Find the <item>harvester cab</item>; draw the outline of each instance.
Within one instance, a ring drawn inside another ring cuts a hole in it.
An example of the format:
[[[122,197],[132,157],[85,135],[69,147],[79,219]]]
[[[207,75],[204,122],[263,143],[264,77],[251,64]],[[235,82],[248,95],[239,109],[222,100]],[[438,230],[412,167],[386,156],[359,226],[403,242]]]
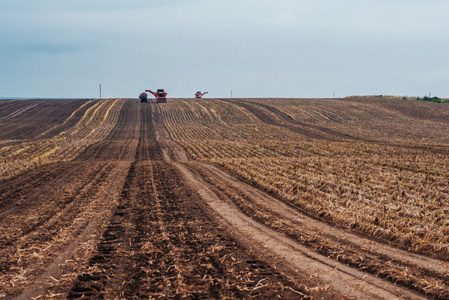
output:
[[[150,92],[152,94],[156,97],[156,102],[159,103],[166,103],[167,101],[166,97],[167,93],[163,90],[165,89],[157,89],[157,92],[154,92],[150,90],[146,90],[146,92]]]
[[[195,98],[203,98],[201,97],[209,92],[207,92],[201,93],[201,91],[197,91],[195,94]]]

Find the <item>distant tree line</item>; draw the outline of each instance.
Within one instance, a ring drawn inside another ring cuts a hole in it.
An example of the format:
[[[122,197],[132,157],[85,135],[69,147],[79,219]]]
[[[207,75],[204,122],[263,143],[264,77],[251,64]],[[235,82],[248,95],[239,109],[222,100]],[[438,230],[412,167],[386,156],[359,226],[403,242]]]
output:
[[[414,97],[402,96],[382,95],[367,95],[363,96],[348,96],[344,98],[355,98],[353,97],[360,98],[372,98],[370,97],[378,98],[382,98],[388,100],[400,100],[398,99],[413,101],[433,102],[438,103],[449,103],[449,98],[440,98],[436,96],[432,97],[426,96],[422,97]]]
[[[416,100],[417,101],[434,102],[439,103],[449,103],[449,99],[442,99],[438,97],[435,96],[433,97],[424,96],[423,98],[417,97]]]
[[[425,96],[421,98],[422,97],[407,97],[406,96],[402,97],[403,100],[418,101],[430,102],[441,103],[449,103],[449,99],[445,98],[440,98],[436,96],[433,97]],[[397,99],[399,98],[400,100],[400,97],[394,96],[374,95],[375,98]]]

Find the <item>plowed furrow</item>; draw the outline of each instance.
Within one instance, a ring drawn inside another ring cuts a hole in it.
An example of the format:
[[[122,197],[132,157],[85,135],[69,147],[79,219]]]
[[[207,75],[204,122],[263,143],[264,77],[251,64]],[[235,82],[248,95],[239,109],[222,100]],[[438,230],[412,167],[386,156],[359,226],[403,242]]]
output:
[[[449,297],[449,263],[390,247],[373,239],[371,240],[353,233],[341,231],[336,228],[313,219],[291,207],[249,185],[244,185],[218,168],[204,164],[194,164],[195,169],[199,170],[203,178],[225,193],[245,214],[282,234],[294,239],[320,254],[350,266],[389,280],[395,283],[418,291],[423,294],[437,298],[444,298]]]
[[[118,121],[116,126],[110,133],[107,138],[88,147],[76,160],[79,161],[127,161],[132,162],[134,159],[136,149],[138,141],[140,117],[138,104],[130,100],[125,102],[120,112]]]
[[[80,195],[87,184],[100,174],[105,165],[98,165],[85,174],[86,178],[77,178],[75,174],[86,167],[69,164],[60,169],[55,173],[51,171],[47,173],[46,181],[41,181],[30,194],[29,186],[22,190],[23,194],[17,191],[14,195],[9,195],[8,199],[10,208],[5,210],[3,214],[4,218],[0,221],[0,225],[4,228],[1,240],[1,246],[14,245],[17,240],[35,232],[41,234],[40,230],[45,228],[45,224],[58,213],[62,211]],[[18,227],[11,227],[7,224],[14,224]],[[45,229],[44,233],[49,233]],[[55,169],[55,166],[50,167]]]
[[[0,216],[7,214],[9,210],[21,205],[22,199],[25,199],[30,190],[34,192],[40,189],[46,189],[46,185],[58,179],[61,174],[69,174],[76,171],[77,168],[81,168],[82,167],[69,164],[62,163],[60,164],[55,164],[33,170],[19,177],[0,182],[0,205],[1,209]],[[34,203],[26,203],[26,206]]]
[[[67,182],[61,183],[64,189],[57,192],[67,194],[66,199],[43,202],[50,199],[41,200],[37,199],[41,204],[42,210],[52,208],[52,213],[36,211],[38,218],[42,218],[42,222],[33,226],[28,233],[22,234],[14,240],[10,240],[10,246],[2,249],[2,279],[4,283],[11,283],[1,287],[9,291],[9,295],[18,295],[20,290],[25,300],[28,296],[45,292],[44,286],[50,292],[58,286],[57,282],[64,279],[61,283],[66,284],[70,277],[71,271],[63,277],[62,270],[67,269],[79,268],[87,253],[91,251],[93,241],[97,239],[95,232],[100,229],[103,221],[116,204],[117,186],[128,167],[126,164],[100,165],[96,171],[79,182],[80,186],[71,190],[72,185]],[[29,281],[39,282],[29,286],[25,284]],[[44,198],[52,196],[49,194],[43,194]],[[27,213],[28,219],[33,213]],[[24,229],[26,225],[19,225]],[[110,200],[105,202],[105,198]]]
[[[303,126],[309,131],[314,130],[320,131],[331,136],[335,136],[337,138],[353,140],[359,140],[359,138],[356,138],[347,134],[340,133],[328,128],[323,127],[304,123],[295,120],[287,114],[281,111],[274,107],[267,105],[259,103],[251,102],[253,105],[265,108],[266,109],[273,113],[288,124]],[[285,126],[293,131],[296,131],[300,133],[304,131],[295,126]]]
[[[0,106],[2,118],[7,116],[2,112],[5,107],[10,117],[4,119],[0,119],[0,139],[21,139],[19,140],[40,138],[40,134],[44,134],[46,138],[52,137],[44,133],[50,131],[54,134],[57,134],[59,129],[67,128],[64,123],[74,111],[90,100],[76,99],[37,99],[33,100],[21,100],[1,101]],[[52,132],[53,128],[57,129]]]
[[[320,133],[309,129],[305,129],[298,126],[289,126],[278,122],[265,113],[254,105],[248,103],[244,103],[240,101],[234,101],[222,99],[220,100],[229,101],[246,109],[257,117],[261,121],[267,124],[275,126],[284,127],[303,135],[310,138],[317,139],[331,139],[330,137],[324,136]]]
[[[162,153],[159,145],[155,142],[154,123],[151,117],[151,106],[142,107],[142,123],[136,159],[129,172],[121,196],[118,208],[106,229],[97,248],[97,252],[91,259],[85,273],[79,276],[69,294],[69,298],[91,297],[96,298],[109,298],[115,296],[126,298],[213,298],[218,299],[226,297],[245,298],[257,298],[265,294],[267,298],[307,298],[306,294],[267,264],[250,255],[236,243],[208,217],[207,209],[195,195],[185,188],[176,171],[169,165],[161,161]]]
[[[191,171],[184,165],[180,163],[173,163],[183,175],[183,177],[191,187],[198,191],[200,196],[211,208],[221,222],[222,226],[226,226],[231,234],[241,243],[245,245],[269,261],[298,282],[308,285],[313,285],[317,287],[317,292],[326,292],[328,296],[334,294],[337,298],[346,296],[360,299],[372,299],[383,298],[387,299],[404,297],[412,299],[422,299],[423,297],[384,281],[383,280],[335,262],[310,250],[306,247],[272,230],[242,213],[239,209],[230,203],[230,199],[204,182],[201,176]],[[317,293],[313,296],[321,297]]]
[[[334,141],[347,140],[361,140],[355,137],[320,126],[302,123],[295,120],[285,113],[271,106],[253,102],[247,102],[224,99],[221,100],[233,103],[245,108],[253,114],[260,120],[263,122],[271,125],[285,128],[310,138],[322,140],[330,140]],[[272,113],[284,122],[279,122],[275,120],[259,108],[258,107],[264,108]]]
[[[317,218],[311,218],[300,210],[238,179],[219,167],[190,160],[184,148],[174,141],[165,127],[160,105],[171,104],[142,103],[129,99],[125,101],[92,101],[92,105],[80,100],[63,100],[62,113],[51,116],[60,107],[51,101],[40,101],[38,105],[18,101],[5,104],[6,112],[1,113],[0,126],[10,133],[0,135],[31,139],[35,133],[50,137],[62,130],[93,138],[108,134],[106,138],[90,146],[75,161],[37,167],[0,184],[0,298],[11,299],[182,299],[398,299],[449,298],[449,266],[447,262],[389,246],[382,242],[328,224]],[[272,129],[274,125],[298,132],[311,139],[348,141],[354,138],[333,130],[301,123],[279,108],[257,101],[223,99],[222,105],[234,107],[254,123]],[[174,134],[201,142],[200,136],[224,141],[232,136],[219,129],[232,114],[220,114],[207,103],[197,105],[186,99],[178,110],[166,115],[173,122],[187,122],[192,128],[178,129]],[[119,117],[113,130],[96,129],[94,124],[103,124],[111,114]],[[9,147],[15,141],[6,141],[1,146],[5,154],[20,151]],[[75,126],[89,105],[86,121],[93,126]],[[209,147],[210,155],[222,155],[221,150]],[[320,116],[330,120],[326,112]],[[45,117],[49,117],[49,123],[44,125]],[[22,127],[13,129],[20,122]]]
[[[126,267],[126,263],[131,252],[130,234],[133,224],[130,222],[133,217],[134,203],[131,202],[130,195],[130,186],[135,177],[135,168],[133,163],[130,168],[117,206],[105,229],[100,241],[96,246],[96,251],[89,261],[87,269],[85,267],[84,273],[78,276],[73,287],[68,294],[68,298],[95,297],[105,294],[124,296],[123,283],[125,279]]]
[[[299,243],[273,230],[245,214],[232,202],[232,198],[217,189],[212,185],[205,182],[201,175],[188,168],[185,162],[176,162],[181,157],[186,157],[181,148],[175,142],[163,137],[168,135],[163,123],[158,122],[155,117],[157,131],[161,133],[156,136],[162,150],[166,147],[164,159],[178,169],[187,185],[193,190],[197,191],[202,200],[207,203],[223,226],[227,226],[230,234],[240,242],[248,247],[254,247],[253,250],[294,278],[298,282],[308,285],[315,284],[319,292],[326,292],[328,296],[333,294],[339,297],[351,297],[363,299],[389,298],[406,297],[419,300],[422,296],[356,269],[352,268],[321,255]],[[218,181],[222,179],[218,173],[210,174]],[[309,278],[317,278],[312,283]]]
[[[90,269],[96,272],[80,275],[68,298],[89,297],[108,298],[115,294],[128,299],[137,298],[210,298],[219,299],[227,297],[242,298],[265,297],[304,298],[305,294],[294,289],[292,284],[265,263],[247,254],[231,239],[207,218],[193,196],[180,183],[178,175],[170,166],[162,162],[136,164],[129,176],[121,200],[120,209],[115,214],[104,234],[97,253],[90,262]]]
[[[15,299],[46,298],[52,297],[64,298],[77,276],[85,267],[107,223],[118,204],[119,195],[136,151],[139,116],[133,102],[128,102],[127,107],[133,109],[121,115],[113,131],[119,131],[120,140],[109,139],[100,149],[91,146],[91,152],[85,152],[83,158],[72,162],[44,166],[0,184],[8,194],[2,198],[4,205],[1,211],[5,217],[0,224],[2,231],[2,242],[0,267],[1,273],[0,295]],[[9,191],[6,187],[6,183],[14,183]],[[13,223],[16,227],[8,226]]]

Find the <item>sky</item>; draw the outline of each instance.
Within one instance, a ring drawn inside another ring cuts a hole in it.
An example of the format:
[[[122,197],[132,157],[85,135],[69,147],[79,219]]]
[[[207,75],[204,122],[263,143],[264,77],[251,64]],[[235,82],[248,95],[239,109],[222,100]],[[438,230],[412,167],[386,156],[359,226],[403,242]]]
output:
[[[443,0],[181,0],[0,0],[0,97],[98,98],[101,83],[103,98],[128,97],[135,98],[146,89],[164,88],[170,97],[193,97],[196,91],[209,92],[206,97],[256,98],[260,97],[317,98],[345,97],[355,95],[435,96],[449,98],[449,17],[449,1]]]

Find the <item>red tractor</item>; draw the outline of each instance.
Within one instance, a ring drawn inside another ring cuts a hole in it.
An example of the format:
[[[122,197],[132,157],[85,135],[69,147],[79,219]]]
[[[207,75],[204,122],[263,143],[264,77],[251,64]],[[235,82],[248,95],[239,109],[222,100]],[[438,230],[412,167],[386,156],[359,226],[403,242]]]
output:
[[[146,90],[144,91],[149,92],[155,96],[157,101],[155,102],[160,103],[166,103],[167,101],[166,97],[167,93],[163,91],[165,90],[163,89],[157,89],[157,92],[154,92],[150,90]]]
[[[195,94],[195,98],[203,98],[201,97],[209,92],[207,92],[201,93],[201,91],[197,91]]]

